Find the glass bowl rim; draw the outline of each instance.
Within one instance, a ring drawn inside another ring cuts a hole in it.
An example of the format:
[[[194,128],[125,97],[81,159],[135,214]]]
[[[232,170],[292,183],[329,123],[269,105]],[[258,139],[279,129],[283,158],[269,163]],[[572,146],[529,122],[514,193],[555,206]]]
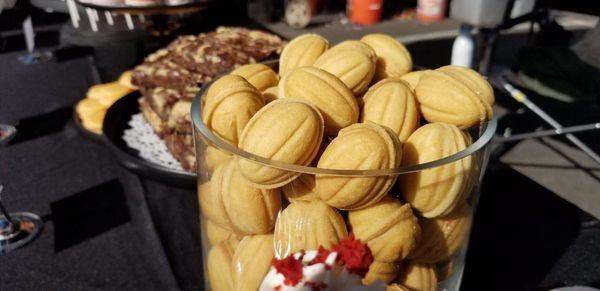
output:
[[[211,81],[202,87],[193,100],[191,110],[191,116],[194,129],[194,136],[196,144],[198,138],[202,138],[207,144],[235,157],[240,157],[253,162],[277,169],[291,172],[318,175],[349,176],[391,176],[405,174],[429,169],[451,163],[457,161],[473,154],[485,148],[490,142],[494,136],[497,126],[497,119],[493,118],[487,122],[479,126],[485,128],[476,141],[463,150],[449,156],[440,159],[419,164],[403,166],[394,168],[371,170],[351,170],[320,168],[309,166],[302,166],[269,159],[247,152],[226,142],[211,131],[206,125],[201,118],[202,105],[201,98],[213,82]],[[199,161],[197,161],[198,167],[200,167]],[[198,133],[202,136],[198,137]]]

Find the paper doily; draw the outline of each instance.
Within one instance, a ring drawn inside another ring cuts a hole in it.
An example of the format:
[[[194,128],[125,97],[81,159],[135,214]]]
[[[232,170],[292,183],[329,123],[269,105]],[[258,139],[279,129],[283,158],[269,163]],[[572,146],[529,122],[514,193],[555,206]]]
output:
[[[139,152],[139,156],[146,160],[170,169],[180,171],[184,171],[181,165],[172,155],[169,151],[165,143],[153,130],[150,124],[143,117],[142,113],[139,113],[132,116],[128,124],[130,128],[124,131],[123,139],[129,147],[135,149]]]

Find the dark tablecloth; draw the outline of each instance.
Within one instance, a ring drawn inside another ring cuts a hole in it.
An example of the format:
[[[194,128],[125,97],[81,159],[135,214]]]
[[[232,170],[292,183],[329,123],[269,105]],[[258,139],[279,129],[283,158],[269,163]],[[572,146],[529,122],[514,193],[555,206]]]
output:
[[[196,191],[169,187],[142,179],[122,168],[100,141],[92,139],[81,133],[73,123],[71,107],[84,96],[93,79],[90,73],[91,59],[87,58],[25,66],[17,62],[17,54],[0,55],[0,123],[18,124],[19,134],[8,147],[0,148],[0,181],[5,187],[2,200],[9,211],[31,211],[44,218],[45,229],[37,239],[25,248],[0,256],[0,290],[92,290],[96,289],[159,290],[191,289],[200,286],[202,275]]]
[[[122,168],[102,144],[82,134],[72,123],[70,109],[84,94],[93,79],[90,75],[90,59],[86,58],[28,66],[23,66],[16,61],[16,54],[0,55],[0,122],[19,124],[20,136],[8,147],[0,148],[0,183],[5,184],[4,203],[12,211],[31,211],[43,217],[45,228],[41,235],[28,246],[0,257],[0,290],[160,290],[201,289],[202,279],[197,202],[194,190],[178,189],[143,179]],[[463,285],[463,290],[534,290],[574,284],[599,286],[600,282],[600,223],[577,208],[513,170],[493,162],[483,186],[481,202],[477,212]]]

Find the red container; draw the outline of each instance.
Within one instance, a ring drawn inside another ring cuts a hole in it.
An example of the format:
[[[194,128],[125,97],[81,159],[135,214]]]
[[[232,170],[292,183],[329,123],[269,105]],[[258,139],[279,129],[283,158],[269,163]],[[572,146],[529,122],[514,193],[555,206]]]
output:
[[[319,0],[310,0],[309,3],[309,5],[311,9],[311,15],[316,15],[318,11],[319,5]]]
[[[383,0],[348,0],[348,11],[349,17],[352,23],[363,25],[372,25],[376,23],[380,20]]]

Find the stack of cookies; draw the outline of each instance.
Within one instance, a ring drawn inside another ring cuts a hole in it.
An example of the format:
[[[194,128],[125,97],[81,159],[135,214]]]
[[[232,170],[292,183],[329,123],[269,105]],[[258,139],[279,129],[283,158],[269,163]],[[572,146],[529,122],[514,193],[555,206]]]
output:
[[[190,113],[191,101],[202,86],[218,75],[244,64],[259,62],[271,58],[277,57],[285,43],[277,36],[261,31],[242,28],[221,27],[214,31],[206,34],[182,36],[178,38],[166,47],[148,56],[143,63],[135,68],[133,72],[132,83],[139,87],[143,96],[139,101],[142,113],[158,135],[165,140],[168,148],[185,169],[192,171],[195,166],[195,162]]]
[[[437,290],[438,283],[454,273],[456,255],[465,245],[473,216],[474,184],[480,175],[482,155],[471,155],[443,165],[401,175],[341,175],[285,170],[277,164],[263,163],[258,157],[290,165],[327,169],[365,171],[382,170],[420,165],[459,153],[474,143],[468,128],[476,128],[492,118],[493,90],[483,77],[469,68],[451,66],[412,72],[412,59],[405,47],[392,37],[380,34],[365,35],[361,40],[345,41],[330,48],[327,40],[318,35],[310,34],[293,39],[282,51],[278,71],[256,64],[243,66],[216,80],[202,97],[201,118],[206,127],[225,142],[257,157],[248,158],[228,153],[198,140],[196,147],[199,155],[198,195],[202,221],[208,278],[211,290],[257,290],[270,269],[273,258],[282,259],[294,254],[330,248],[352,235],[370,248],[374,259],[361,283],[367,285],[380,281],[389,285],[389,290]],[[292,281],[272,290],[300,290]]]

